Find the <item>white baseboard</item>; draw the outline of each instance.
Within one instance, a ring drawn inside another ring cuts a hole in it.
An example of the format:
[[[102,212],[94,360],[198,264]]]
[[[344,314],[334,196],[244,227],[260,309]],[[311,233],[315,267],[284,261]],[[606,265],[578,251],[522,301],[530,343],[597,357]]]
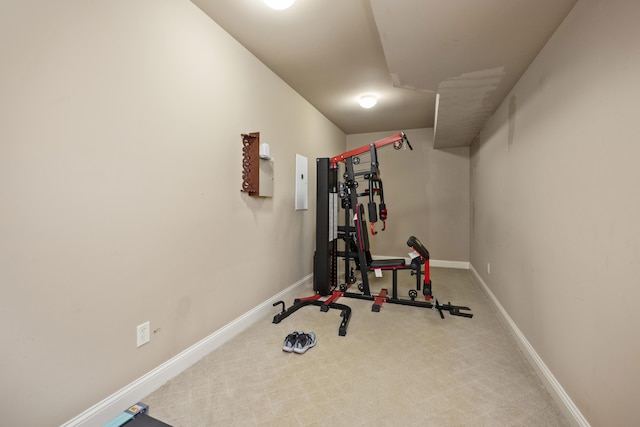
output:
[[[265,316],[268,312],[273,311],[273,303],[281,299],[296,288],[310,281],[313,274],[309,274],[284,290],[231,322],[136,380],[71,420],[62,425],[62,427],[90,427],[103,425],[120,414],[129,407],[154,391],[171,379],[191,366],[232,338]]]
[[[560,384],[512,319],[501,304],[475,269],[470,263],[468,267],[476,280],[493,303],[514,336],[518,345],[525,355],[550,394],[567,420],[574,426],[587,427],[591,426],[584,417]]]
[[[468,270],[470,266],[470,262],[458,261],[435,260],[430,260],[430,266],[433,267],[451,268],[458,269],[464,269]]]

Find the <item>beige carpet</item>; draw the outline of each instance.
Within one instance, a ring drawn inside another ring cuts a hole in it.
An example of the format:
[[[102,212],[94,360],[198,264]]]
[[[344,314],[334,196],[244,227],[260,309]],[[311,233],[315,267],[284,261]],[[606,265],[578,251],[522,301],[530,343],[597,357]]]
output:
[[[443,321],[434,310],[389,304],[385,304],[379,313],[371,312],[371,302],[345,298],[337,301],[352,307],[352,317],[345,337],[339,336],[340,312],[333,309],[324,314],[316,305],[303,308],[278,324],[271,323],[272,315],[266,317],[142,400],[150,406],[150,415],[176,427],[206,426],[564,426],[568,424],[493,309],[490,302],[467,270],[431,268],[434,293],[441,302],[470,306],[475,317],[471,319],[446,315]],[[317,345],[302,355],[282,352],[283,338],[293,330],[314,331],[318,335]],[[399,273],[402,298],[416,282],[406,270]],[[376,292],[391,279],[389,275],[383,279],[370,278],[372,291]],[[313,292],[310,286],[298,297],[307,296]]]

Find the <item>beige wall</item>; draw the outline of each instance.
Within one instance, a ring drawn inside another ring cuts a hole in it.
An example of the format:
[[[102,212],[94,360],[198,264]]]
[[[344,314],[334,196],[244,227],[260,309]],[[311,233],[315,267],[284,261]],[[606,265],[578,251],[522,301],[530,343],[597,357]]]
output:
[[[637,425],[640,390],[640,309],[640,198],[638,188],[640,180],[640,119],[638,77],[640,73],[640,2],[580,0],[564,22],[487,125],[472,148],[472,209],[471,262],[592,426]],[[491,274],[487,274],[487,263],[491,263]]]
[[[0,406],[3,425],[57,425],[70,419],[285,288],[311,273],[315,220],[315,199],[310,197],[310,211],[294,212],[294,169],[296,152],[310,158],[309,189],[315,189],[314,159],[344,150],[346,136],[187,0],[45,1],[11,0],[0,5],[0,307],[0,379]],[[259,131],[275,157],[275,194],[273,199],[254,199],[241,192],[241,133]],[[135,326],[149,319],[155,332],[147,345],[136,349]]]
[[[382,226],[380,222],[376,225],[377,235],[370,237],[371,251],[374,255],[407,257],[410,250],[406,244],[408,237],[414,235],[424,243],[433,259],[451,261],[469,261],[469,147],[438,150],[433,150],[433,128],[404,130],[414,150],[395,150],[390,146],[382,147],[378,152],[385,199],[389,213],[386,231],[380,232]],[[395,131],[361,134],[347,136],[348,149],[359,147],[398,133]]]

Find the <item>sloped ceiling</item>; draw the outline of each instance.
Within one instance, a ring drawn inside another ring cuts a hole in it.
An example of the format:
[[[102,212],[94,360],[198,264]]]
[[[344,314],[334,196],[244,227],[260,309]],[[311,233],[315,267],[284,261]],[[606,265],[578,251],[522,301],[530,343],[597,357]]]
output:
[[[281,11],[269,9],[261,0],[191,0],[203,11],[347,134],[430,127],[435,126],[435,142],[437,148],[469,145],[486,120],[497,107],[574,5],[575,0],[297,0],[291,8]],[[367,110],[360,108],[356,100],[363,93],[375,93],[380,100],[374,108]]]

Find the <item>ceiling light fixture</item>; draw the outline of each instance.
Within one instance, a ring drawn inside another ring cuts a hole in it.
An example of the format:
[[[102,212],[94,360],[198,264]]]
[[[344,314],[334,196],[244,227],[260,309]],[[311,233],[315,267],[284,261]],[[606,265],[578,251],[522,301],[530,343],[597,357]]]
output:
[[[295,0],[263,0],[268,6],[274,9],[279,10],[283,10],[289,8],[293,4]]]
[[[367,109],[371,108],[377,104],[377,97],[373,95],[364,95],[359,98],[359,104],[362,108],[366,108]]]

